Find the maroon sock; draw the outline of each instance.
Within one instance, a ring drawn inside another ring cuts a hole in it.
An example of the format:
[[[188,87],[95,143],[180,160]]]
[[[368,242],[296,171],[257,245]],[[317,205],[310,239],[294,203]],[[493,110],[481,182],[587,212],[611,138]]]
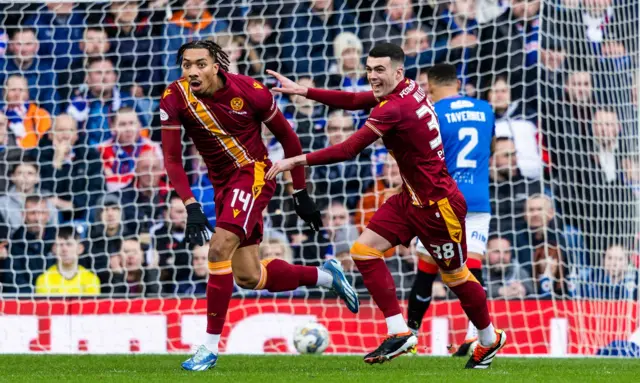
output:
[[[372,259],[370,260],[354,260],[354,261],[363,277],[364,283],[370,294],[386,318],[402,313],[400,307],[396,294],[395,283],[383,259]]]
[[[233,276],[230,270],[227,274],[210,274],[208,280],[206,293],[207,305],[207,333],[212,334],[221,334],[223,329],[229,304],[233,290]]]
[[[262,262],[262,274],[260,283],[256,286],[256,290],[266,289],[270,292],[275,292],[290,291],[294,290],[300,286],[315,286],[318,278],[318,272],[316,267],[292,265],[281,259],[269,259]]]
[[[477,282],[473,280],[469,280],[457,286],[451,287],[451,289],[457,296],[460,301],[461,305],[467,316],[477,329],[481,330],[487,328],[491,322],[487,304],[486,293],[481,285]]]

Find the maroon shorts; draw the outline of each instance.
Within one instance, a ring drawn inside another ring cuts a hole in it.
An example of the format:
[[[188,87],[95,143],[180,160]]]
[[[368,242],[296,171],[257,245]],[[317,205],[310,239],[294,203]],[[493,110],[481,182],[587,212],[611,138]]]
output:
[[[263,218],[262,213],[270,201],[275,191],[276,185],[275,180],[265,180],[265,175],[271,165],[267,162],[257,162],[244,166],[237,170],[224,185],[214,188],[215,195],[216,225],[237,235],[240,239],[240,248],[261,243],[263,232]]]
[[[422,208],[413,205],[411,198],[405,191],[393,196],[386,201],[375,213],[367,227],[386,239],[394,246],[401,244],[408,246],[412,239],[417,236],[432,256],[442,270],[454,270],[465,264],[467,258],[466,247],[465,219],[467,211],[466,203],[461,193],[457,192],[447,198],[442,199],[430,206]]]

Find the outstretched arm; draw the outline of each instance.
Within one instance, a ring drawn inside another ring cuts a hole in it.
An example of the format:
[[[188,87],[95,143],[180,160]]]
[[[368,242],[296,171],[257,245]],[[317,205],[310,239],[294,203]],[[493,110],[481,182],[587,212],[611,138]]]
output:
[[[299,155],[295,157],[276,162],[268,172],[266,176],[267,179],[272,179],[278,174],[296,167],[307,165],[311,166],[329,164],[345,161],[353,158],[359,153],[378,139],[379,135],[369,128],[365,127],[358,131],[342,143],[304,155]]]
[[[301,85],[272,70],[267,70],[268,73],[276,78],[282,86],[271,90],[287,94],[293,94],[302,96],[322,103],[334,108],[349,110],[369,109],[374,107],[379,102],[374,96],[372,91],[366,92],[348,92],[332,90],[327,90],[315,88],[308,88]]]
[[[334,108],[338,108],[346,110],[353,110],[368,109],[372,108],[378,104],[378,100],[374,96],[372,91],[366,92],[349,92],[333,90],[328,90],[316,88],[309,88],[307,91],[306,97]]]
[[[302,154],[302,148],[298,137],[292,129],[291,126],[279,109],[276,108],[275,114],[269,120],[264,122],[267,127],[281,144],[285,154],[285,158],[290,158],[298,156]],[[303,166],[298,166],[290,170],[293,182],[294,189],[299,190],[306,189],[306,184],[304,168]]]

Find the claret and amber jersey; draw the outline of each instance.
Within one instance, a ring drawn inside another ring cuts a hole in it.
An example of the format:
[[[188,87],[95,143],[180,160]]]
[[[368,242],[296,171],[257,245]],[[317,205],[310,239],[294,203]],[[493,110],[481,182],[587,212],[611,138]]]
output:
[[[182,126],[192,140],[207,166],[210,178],[214,186],[224,184],[236,169],[252,163],[268,160],[268,153],[261,136],[262,122],[267,123],[277,115],[278,109],[271,93],[263,84],[247,76],[224,72],[224,86],[211,97],[201,98],[194,95],[189,89],[189,80],[182,78],[169,85],[163,93],[160,105],[160,117],[163,129],[178,129]]]

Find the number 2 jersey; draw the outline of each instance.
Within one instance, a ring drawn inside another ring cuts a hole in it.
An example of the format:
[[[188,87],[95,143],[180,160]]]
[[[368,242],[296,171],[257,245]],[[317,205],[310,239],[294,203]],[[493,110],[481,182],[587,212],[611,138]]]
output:
[[[484,101],[468,97],[455,96],[442,99],[434,104],[435,111],[438,117],[448,172],[456,182],[466,201],[469,212],[482,213],[490,213],[489,178],[489,162],[491,154],[491,144],[495,131],[495,118],[491,105]]]

